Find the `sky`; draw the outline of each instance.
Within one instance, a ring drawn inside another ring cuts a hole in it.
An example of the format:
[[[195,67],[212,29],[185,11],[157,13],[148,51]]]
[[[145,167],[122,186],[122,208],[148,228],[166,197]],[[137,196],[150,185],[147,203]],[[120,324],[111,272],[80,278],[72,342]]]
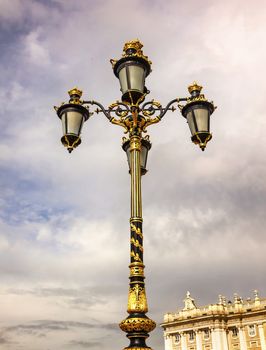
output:
[[[44,350],[123,349],[129,342],[117,324],[126,317],[128,284],[130,193],[130,178],[125,154],[121,147],[122,128],[111,124],[103,115],[95,114],[84,124],[81,145],[70,154],[61,146],[62,127],[53,107],[68,99],[67,91],[76,85],[84,91],[83,99],[100,101],[106,107],[121,98],[119,83],[108,60],[120,58],[125,41],[139,38],[144,45],[143,51],[153,63],[152,72],[146,79],[146,86],[151,92],[149,96],[165,105],[171,99],[188,96],[187,86],[196,80],[203,88],[203,93],[218,106],[211,118],[212,138],[204,153],[191,142],[189,128],[179,111],[169,112],[159,124],[151,126],[148,130],[152,144],[148,159],[148,172],[143,178],[144,254],[149,316],[159,324],[146,343],[154,349],[163,349],[163,333],[159,326],[164,314],[183,308],[183,300],[188,289],[198,305],[217,303],[219,293],[232,300],[235,291],[246,300],[256,288],[262,297],[266,297],[265,266],[266,143],[265,139],[266,51],[265,30],[266,2],[261,0],[250,1],[140,0],[131,1],[111,0],[0,0],[0,187],[0,348],[4,350]]]

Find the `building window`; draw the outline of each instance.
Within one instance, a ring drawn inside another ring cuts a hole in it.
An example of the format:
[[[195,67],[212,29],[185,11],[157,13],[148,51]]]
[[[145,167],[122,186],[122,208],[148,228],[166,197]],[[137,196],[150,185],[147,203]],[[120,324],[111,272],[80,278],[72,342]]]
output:
[[[179,333],[177,333],[176,335],[175,333],[174,340],[175,338],[175,343],[179,343],[181,338]]]
[[[204,332],[204,339],[206,340],[210,338],[210,334],[209,329],[205,329]]]
[[[195,338],[195,334],[194,331],[190,331],[189,334],[189,341],[193,342]]]
[[[250,347],[253,347],[251,348],[256,347],[258,346],[258,342],[256,341],[251,341],[250,343]]]
[[[232,327],[232,337],[237,337],[238,335],[238,330],[235,326],[233,329]]]
[[[256,335],[256,330],[255,325],[249,325],[248,330],[249,336],[252,337]]]

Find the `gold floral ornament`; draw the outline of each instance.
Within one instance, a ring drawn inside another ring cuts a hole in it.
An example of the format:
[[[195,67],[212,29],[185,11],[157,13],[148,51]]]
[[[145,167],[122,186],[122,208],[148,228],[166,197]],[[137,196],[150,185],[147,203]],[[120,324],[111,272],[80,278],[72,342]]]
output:
[[[133,243],[134,247],[141,249],[139,250],[143,252],[143,248],[139,241],[134,239],[133,236],[130,241],[132,245]]]
[[[128,304],[127,312],[129,313],[140,312],[144,313],[148,312],[147,298],[146,297],[145,288],[137,284],[129,289]]]
[[[137,228],[132,222],[131,224],[131,228],[133,232],[134,232],[142,238],[143,238],[143,235],[140,228]]]
[[[132,256],[130,257],[133,257],[135,261],[143,263],[142,262],[142,261],[138,253],[135,254],[134,251],[131,251],[130,255]]]

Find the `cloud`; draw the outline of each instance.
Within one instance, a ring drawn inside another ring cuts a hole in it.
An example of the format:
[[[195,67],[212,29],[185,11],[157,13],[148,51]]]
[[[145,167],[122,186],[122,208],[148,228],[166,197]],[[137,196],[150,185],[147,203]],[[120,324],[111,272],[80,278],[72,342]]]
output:
[[[25,39],[25,53],[28,57],[30,65],[31,64],[33,64],[38,66],[49,65],[51,61],[50,60],[50,56],[48,51],[42,44],[40,40],[40,31],[38,30],[36,31],[30,32]]]
[[[100,342],[84,341],[80,341],[72,340],[69,345],[69,347],[78,346],[83,347],[81,348],[86,348],[97,347],[101,345],[101,343]]]
[[[2,337],[0,337],[0,344],[7,344],[8,343],[7,339],[6,339]]]
[[[38,299],[46,298],[50,300],[55,300],[58,298],[69,308],[82,310],[87,311],[92,307],[108,304],[104,293],[95,292],[94,288],[90,287],[75,288],[69,289],[57,287],[51,288],[46,288],[42,287],[42,288],[29,289],[25,289],[11,288],[2,293],[4,294],[6,293],[10,295],[25,296],[31,296]]]
[[[97,328],[101,333],[103,329],[110,331],[117,331],[117,327],[115,328],[113,324],[107,324],[93,323],[72,321],[38,320],[30,323],[24,324],[18,324],[13,326],[7,327],[3,329],[4,337],[0,338],[0,343],[5,344],[13,343],[5,338],[6,336],[10,339],[20,339],[26,344],[28,339],[34,337],[34,343],[38,345],[38,342],[51,342],[54,337],[61,338],[61,336],[67,340],[66,344],[67,346],[86,347],[93,347],[102,344],[102,339],[95,341],[82,341],[79,339],[70,338],[76,336],[77,331],[83,332],[83,330],[88,331],[88,330],[92,331],[96,328],[96,333],[94,332],[95,336],[97,337]]]
[[[38,21],[42,21],[47,18],[49,6],[44,2],[40,1],[30,0],[15,0],[11,3],[7,0],[1,0],[0,6],[0,10],[1,26],[6,30],[10,30],[11,27],[16,28],[23,29],[23,26],[27,27],[27,22],[32,22],[36,24]],[[54,6],[54,11],[56,11],[56,6]]]
[[[62,330],[67,330],[74,327],[81,328],[93,328],[96,326],[95,325],[87,323],[78,322],[70,321],[60,321],[46,320],[43,320],[39,321],[35,321],[35,323],[31,324],[23,324],[10,327],[6,328],[6,331],[15,331],[30,332],[42,330],[48,331],[51,330],[61,331]]]

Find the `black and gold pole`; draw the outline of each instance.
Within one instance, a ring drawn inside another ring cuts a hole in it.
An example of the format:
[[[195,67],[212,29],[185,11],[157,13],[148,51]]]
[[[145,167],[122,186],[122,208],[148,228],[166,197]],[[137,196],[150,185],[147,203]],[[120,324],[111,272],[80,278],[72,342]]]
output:
[[[148,349],[145,340],[149,337],[149,333],[156,327],[156,323],[147,317],[148,308],[144,278],[143,250],[142,209],[141,182],[141,164],[140,160],[141,156],[141,142],[142,138],[141,131],[138,120],[138,107],[134,105],[132,112],[133,126],[130,132],[130,162],[131,184],[131,210],[130,227],[131,231],[130,236],[130,278],[127,313],[129,313],[128,317],[120,323],[120,328],[127,333],[130,343],[126,349]]]
[[[139,40],[128,41],[124,46],[122,57],[118,60],[111,60],[114,73],[119,80],[122,94],[121,100],[111,104],[107,109],[100,103],[93,100],[85,101],[81,99],[82,91],[76,87],[69,91],[70,99],[68,103],[64,103],[59,107],[55,107],[58,117],[62,120],[63,132],[62,143],[71,152],[82,142],[80,137],[83,124],[94,113],[103,113],[112,124],[122,126],[129,138],[124,137],[122,146],[128,157],[129,171],[131,178],[131,206],[130,229],[130,276],[127,311],[129,316],[120,323],[121,330],[127,333],[130,343],[124,350],[144,350],[151,349],[145,344],[149,334],[156,326],[155,322],[147,317],[148,307],[144,280],[144,276],[142,212],[141,176],[146,174],[147,155],[151,147],[148,135],[143,136],[148,126],[158,123],[169,110],[173,112],[177,109],[172,105],[176,104],[187,121],[191,132],[191,140],[203,150],[212,136],[210,132],[210,116],[215,109],[213,103],[208,101],[201,92],[202,88],[195,82],[188,87],[190,96],[185,98],[176,98],[172,100],[163,108],[159,102],[152,100],[144,103],[146,96],[149,92],[145,85],[145,80],[151,71],[151,62],[142,52],[143,46]],[[94,111],[90,111],[89,106],[98,106]],[[185,104],[181,105],[182,100]]]

